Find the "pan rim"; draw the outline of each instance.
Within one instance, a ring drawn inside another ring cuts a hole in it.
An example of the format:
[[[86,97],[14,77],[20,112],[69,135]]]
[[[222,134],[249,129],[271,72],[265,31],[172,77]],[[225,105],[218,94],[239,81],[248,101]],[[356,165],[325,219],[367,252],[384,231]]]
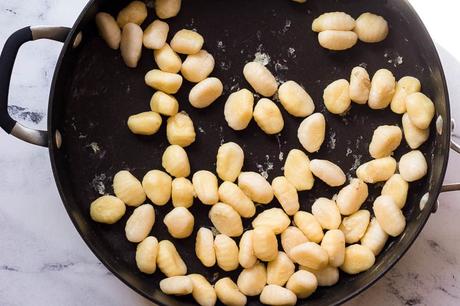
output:
[[[431,37],[426,27],[418,14],[408,0],[403,0],[402,2],[413,14],[425,36],[429,39],[428,43],[433,57],[433,62],[439,69],[442,86],[442,91],[445,97],[444,102],[446,109],[443,131],[445,131],[442,135],[438,135],[441,139],[440,143],[442,146],[443,158],[441,174],[432,189],[434,195],[426,205],[425,211],[422,215],[415,230],[413,232],[413,238],[409,240],[406,244],[399,246],[400,249],[397,256],[386,262],[382,269],[374,274],[371,281],[334,302],[332,305],[339,305],[350,300],[371,287],[387,273],[406,253],[413,244],[425,226],[431,214],[431,212],[440,194],[442,185],[447,169],[450,151],[449,145],[451,134],[450,126],[451,118],[450,104],[446,78],[439,54]],[[137,293],[149,300],[159,305],[168,306],[165,303],[155,299],[133,284],[118,271],[112,264],[107,257],[103,256],[99,246],[91,241],[83,231],[79,224],[70,207],[68,197],[69,195],[65,194],[60,177],[56,157],[58,153],[53,137],[49,137],[48,142],[48,146],[50,159],[54,180],[63,204],[72,223],[82,239],[91,251],[106,268],[117,278]],[[74,37],[78,34],[78,28],[89,11],[99,0],[90,0],[85,6],[74,23],[64,44],[61,51],[55,68],[51,85],[48,107],[48,114],[47,125],[49,133],[53,133],[54,124],[53,115],[54,106],[58,103],[55,99],[55,90],[64,57],[73,44]]]

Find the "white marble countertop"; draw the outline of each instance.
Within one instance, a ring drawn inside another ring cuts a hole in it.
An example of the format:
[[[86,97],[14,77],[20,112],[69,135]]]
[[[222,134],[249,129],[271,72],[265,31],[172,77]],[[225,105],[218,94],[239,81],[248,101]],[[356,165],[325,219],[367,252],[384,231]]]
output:
[[[152,305],[112,275],[89,250],[71,223],[62,205],[53,179],[47,150],[26,144],[0,131],[0,305],[6,306],[21,305],[111,305]],[[375,285],[346,305],[460,305],[460,240],[458,220],[460,216],[459,192],[440,195],[440,209],[431,218],[412,248],[390,272]],[[46,105],[51,80],[60,45],[48,42],[40,42],[22,48],[15,67],[10,96],[10,105],[16,105],[14,116],[27,125],[42,128],[46,126]],[[454,117],[460,122],[460,87],[456,83],[460,78],[460,41],[456,37],[458,25],[457,13],[460,6],[457,1],[445,0],[432,1],[412,0],[413,4],[419,12],[436,42],[447,74]],[[0,48],[4,43],[9,34],[23,26],[40,24],[71,25],[85,4],[87,0],[1,0],[0,5]],[[460,175],[455,171],[460,165],[460,158],[452,153],[446,182],[460,181]]]

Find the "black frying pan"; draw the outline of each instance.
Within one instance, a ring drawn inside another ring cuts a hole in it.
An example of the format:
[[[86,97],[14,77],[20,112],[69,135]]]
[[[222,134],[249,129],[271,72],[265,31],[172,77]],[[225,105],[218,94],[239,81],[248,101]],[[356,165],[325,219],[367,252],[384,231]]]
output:
[[[192,84],[185,82],[177,96],[181,106],[193,119],[198,135],[197,140],[188,150],[193,171],[215,168],[215,155],[221,142],[234,141],[243,146],[246,153],[245,170],[259,171],[268,169],[270,179],[282,174],[280,152],[287,154],[291,148],[300,148],[295,132],[301,120],[294,118],[282,110],[286,125],[280,136],[267,136],[252,122],[246,131],[236,132],[228,128],[223,115],[224,102],[231,91],[248,86],[242,75],[242,67],[259,51],[270,55],[269,69],[282,81],[292,79],[304,85],[314,99],[317,109],[325,115],[328,123],[327,140],[319,152],[310,156],[333,160],[348,172],[353,173],[357,162],[369,161],[368,144],[374,129],[379,125],[400,123],[401,117],[388,110],[372,111],[366,106],[354,105],[345,117],[328,114],[322,103],[322,91],[331,81],[348,77],[353,66],[364,64],[372,75],[379,68],[389,68],[398,79],[408,74],[420,79],[424,91],[436,103],[438,129],[433,121],[430,140],[421,148],[429,162],[429,173],[423,180],[411,185],[407,204],[404,210],[408,226],[402,236],[390,240],[369,271],[353,276],[342,275],[338,284],[330,288],[322,287],[306,301],[298,304],[327,305],[344,302],[370,286],[395,264],[413,243],[436,205],[448,161],[450,134],[450,115],[447,89],[441,65],[433,43],[418,16],[406,1],[394,0],[371,1],[365,0],[309,0],[305,5],[286,0],[269,1],[263,0],[184,0],[180,14],[169,22],[172,34],[182,28],[196,28],[205,38],[205,48],[216,57],[216,67],[213,74],[225,83],[225,94],[209,108],[202,110],[193,109],[186,100]],[[126,125],[127,116],[147,110],[153,90],[144,84],[144,74],[155,67],[151,50],[144,50],[138,69],[129,69],[124,65],[119,53],[108,48],[98,36],[93,17],[99,10],[115,14],[129,1],[93,0],[87,5],[72,29],[35,27],[22,29],[12,35],[5,45],[0,60],[0,125],[7,132],[26,141],[48,147],[55,179],[64,204],[75,226],[91,249],[110,271],[135,290],[154,302],[164,305],[193,305],[192,299],[165,296],[158,288],[158,283],[164,276],[159,272],[151,276],[140,273],[135,266],[135,246],[124,238],[124,225],[132,209],[114,226],[94,223],[89,216],[89,204],[103,192],[112,193],[111,181],[114,174],[121,169],[129,169],[140,179],[148,170],[161,168],[161,155],[167,144],[164,125],[155,137],[141,137],[131,134]],[[22,126],[10,118],[7,112],[8,87],[13,64],[19,47],[25,42],[41,38],[63,41],[64,45],[55,72],[49,100],[48,131],[35,131]],[[366,11],[383,15],[390,23],[390,34],[384,42],[376,44],[359,43],[349,51],[330,52],[318,46],[317,35],[310,30],[312,19],[327,11],[344,11],[355,17]],[[160,220],[171,209],[171,205],[156,208],[157,221],[151,233],[160,239],[171,239],[187,262],[189,271],[203,274],[210,280],[229,275],[235,278],[239,272],[225,273],[216,268],[205,269],[194,256],[194,239],[176,240],[171,238]],[[332,197],[339,189],[329,187],[317,180],[313,191],[301,193],[301,209],[309,210],[314,199],[321,196]],[[207,215],[209,207],[196,203],[191,209],[196,218],[196,228],[210,225]],[[372,185],[366,207],[370,210],[373,200],[380,193],[381,185]],[[397,159],[410,148],[404,143],[395,154]],[[155,18],[152,9],[144,27]],[[420,205],[420,200],[427,193],[427,205]],[[258,299],[250,298],[249,305],[259,305]],[[245,220],[245,226],[249,226],[251,220]]]

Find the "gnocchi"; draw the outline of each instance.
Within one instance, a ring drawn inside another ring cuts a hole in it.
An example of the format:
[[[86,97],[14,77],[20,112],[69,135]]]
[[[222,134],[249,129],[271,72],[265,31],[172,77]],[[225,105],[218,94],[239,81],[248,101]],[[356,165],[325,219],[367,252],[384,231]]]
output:
[[[273,180],[272,184],[272,188],[275,196],[279,202],[286,213],[291,216],[295,214],[299,209],[300,207],[297,190],[285,177],[278,177]]]
[[[123,26],[120,43],[120,52],[125,64],[130,68],[136,68],[139,61],[141,57],[142,50],[142,46],[143,32],[140,26],[136,24],[132,23],[128,23]]]
[[[294,149],[289,152],[285,162],[284,169],[284,176],[298,191],[311,190],[313,187],[314,182],[314,178],[311,172],[310,167],[310,161],[307,155],[303,151],[296,149]]]
[[[263,261],[269,262],[276,259],[278,255],[278,242],[275,233],[268,227],[261,226],[254,228],[252,236],[254,255],[259,259]]]
[[[203,227],[198,230],[196,237],[195,246],[195,252],[197,257],[205,267],[211,267],[215,265],[216,261],[216,257],[214,247],[214,237],[212,231],[209,229]]]
[[[225,104],[224,109],[224,115],[229,127],[237,131],[246,129],[250,122],[253,116],[254,100],[254,96],[248,89],[242,89],[238,91],[231,94],[228,98]]]
[[[254,119],[258,126],[267,134],[271,135],[276,134],[282,131],[284,127],[284,120],[280,111],[277,105],[272,101],[266,98],[262,98],[256,105],[253,113]]]
[[[174,96],[164,93],[160,91],[156,91],[153,95],[150,101],[150,107],[152,111],[160,114],[166,116],[173,116],[177,114],[179,110],[179,104],[177,100]]]
[[[386,69],[379,69],[374,75],[371,82],[371,86],[369,96],[368,104],[371,109],[383,109],[387,107],[391,102],[393,98],[395,92],[396,82],[395,78],[392,73],[392,72]]]
[[[312,30],[315,32],[320,32],[328,30],[349,31],[353,30],[355,26],[355,20],[349,15],[343,12],[329,12],[321,15],[315,19],[312,24]]]
[[[296,294],[297,298],[304,299],[308,297],[316,291],[318,283],[316,276],[312,273],[304,270],[300,270],[291,275],[286,285],[286,289],[288,289]]]
[[[238,256],[239,251],[236,242],[231,238],[224,234],[220,234],[215,237],[214,243],[214,247],[216,256],[216,260],[219,267],[223,270],[228,272],[237,269],[239,265]]]
[[[194,225],[194,217],[187,208],[183,207],[176,207],[167,214],[166,214],[163,221],[167,228],[169,233],[176,239],[181,239],[189,237],[192,233]]]
[[[171,197],[172,179],[168,174],[162,171],[158,170],[152,170],[147,173],[143,178],[142,185],[147,196],[151,200],[153,204],[160,206],[167,204]]]
[[[258,173],[254,172],[241,172],[238,178],[238,187],[254,202],[262,204],[267,204],[271,202],[274,196],[272,188],[270,184],[263,176]]]
[[[122,218],[126,211],[126,207],[122,200],[116,197],[108,195],[105,195],[97,199],[90,204],[90,215],[93,220],[100,223],[110,224],[114,224]]]
[[[161,272],[167,276],[167,277],[180,276],[186,275],[187,271],[187,267],[185,263],[176,249],[174,245],[168,240],[161,240],[158,246],[157,265]]]
[[[128,127],[133,134],[144,135],[153,135],[158,132],[161,126],[162,122],[162,118],[158,113],[154,112],[144,112],[139,114],[133,115],[129,117],[127,123]]]
[[[311,115],[313,112],[315,107],[312,99],[305,89],[297,83],[293,81],[289,81],[284,83],[279,87],[278,94],[279,99],[281,103],[288,113],[296,117],[305,117]]]
[[[327,31],[320,32],[318,36],[319,43],[323,48],[328,49],[334,51],[340,51],[349,49],[353,47],[357,43],[358,37],[356,33],[352,31],[345,31],[329,30],[325,30]]]
[[[340,79],[328,85],[324,91],[323,96],[324,104],[329,112],[336,114],[342,114],[346,112],[350,107],[351,103],[350,92],[350,86],[348,81],[344,79]]]
[[[181,0],[156,0],[154,8],[155,8],[155,12],[158,17],[162,19],[166,19],[174,17],[179,13],[181,6]]]
[[[249,218],[255,215],[255,205],[244,193],[237,185],[229,181],[225,181],[219,186],[218,191],[219,199],[223,202],[229,205],[235,209],[243,218]]]
[[[407,111],[406,104],[406,98],[411,94],[416,92],[420,92],[421,88],[420,81],[416,78],[409,76],[405,76],[398,81],[396,85],[395,93],[391,102],[390,106],[392,111],[398,114],[403,114]]]
[[[195,142],[196,135],[193,123],[191,119],[186,112],[181,112],[171,117],[167,121],[166,134],[169,143],[173,145],[178,145],[182,147],[186,147],[190,145]]]
[[[135,257],[137,268],[142,272],[148,274],[153,274],[156,270],[156,261],[158,250],[158,240],[152,236],[148,236],[141,242],[137,245]]]
[[[435,110],[434,103],[425,95],[419,92],[407,95],[406,100],[407,113],[411,121],[417,128],[422,129],[426,129],[429,127],[432,120],[435,114]]]
[[[326,129],[326,122],[323,114],[319,113],[315,113],[303,120],[299,127],[297,134],[299,141],[305,150],[311,153],[317,152],[319,150],[325,139]]]
[[[381,16],[367,12],[360,15],[356,21],[356,25],[354,30],[357,34],[359,39],[364,42],[369,43],[376,43],[382,41],[387,37],[389,30],[387,21]]]
[[[153,227],[155,220],[155,212],[153,206],[149,204],[145,204],[136,208],[128,219],[125,226],[125,232],[127,240],[134,243],[138,243],[144,240],[148,235]]]
[[[217,178],[211,171],[202,170],[195,173],[192,178],[193,187],[198,198],[203,204],[208,205],[213,205],[217,203],[219,199],[218,188],[218,183]]]
[[[264,264],[260,262],[251,267],[243,269],[239,275],[237,281],[237,285],[239,289],[244,295],[249,296],[255,296],[260,294],[265,286],[267,282],[267,273]]]
[[[133,1],[130,3],[119,12],[117,18],[117,22],[120,28],[123,28],[126,24],[131,23],[135,24],[139,26],[143,23],[147,16],[147,9],[145,3],[141,1]]]
[[[187,80],[193,83],[198,83],[206,79],[211,73],[214,69],[215,63],[214,57],[209,53],[205,50],[200,50],[197,54],[188,55],[184,62],[182,63],[181,72],[182,76]]]
[[[343,232],[345,239],[345,243],[352,244],[358,242],[364,235],[366,231],[370,221],[370,212],[367,210],[360,210],[343,219],[342,223],[339,228]]]
[[[375,257],[371,250],[368,248],[359,244],[354,244],[347,247],[345,251],[345,259],[343,264],[340,268],[345,272],[352,275],[360,273],[365,271],[369,269],[374,265],[375,261]]]
[[[198,33],[194,31],[186,29],[182,29],[175,34],[170,43],[173,50],[178,53],[183,54],[190,55],[198,53],[201,49],[204,43],[204,38]]]
[[[145,83],[149,86],[157,90],[162,91],[168,94],[173,94],[177,93],[180,88],[182,84],[183,80],[181,75],[175,73],[165,72],[157,69],[153,69],[148,72],[145,76]]]
[[[104,12],[100,12],[96,14],[95,21],[100,35],[102,38],[110,48],[116,50],[119,48],[121,39],[121,31],[117,23],[113,17],[109,14]]]
[[[162,292],[169,295],[175,295],[179,296],[191,294],[193,290],[193,284],[191,280],[188,276],[174,276],[163,279],[159,282],[159,286]]]
[[[349,90],[350,99],[354,102],[358,104],[366,104],[369,98],[371,84],[369,75],[365,68],[358,66],[351,71]]]
[[[341,230],[330,230],[326,232],[321,243],[321,247],[328,253],[329,259],[328,264],[333,267],[338,267],[342,265],[344,261],[345,251],[345,236]]]
[[[274,95],[278,89],[278,84],[275,78],[271,72],[262,64],[258,62],[250,62],[245,65],[243,70],[243,74],[248,83],[252,86],[255,91],[265,97],[270,97]]]
[[[226,204],[222,203],[214,204],[209,212],[209,218],[216,229],[221,233],[227,235],[231,237],[239,237],[243,232],[243,227],[241,218],[237,211],[230,206]]]
[[[215,291],[219,300],[225,305],[242,306],[246,305],[247,299],[245,295],[239,291],[238,287],[228,276],[217,281],[215,285]]]
[[[346,178],[345,174],[339,166],[331,162],[326,160],[315,159],[310,161],[310,169],[313,174],[318,178],[328,185],[332,187],[337,187],[342,185],[346,182]]]
[[[364,164],[358,167],[356,173],[359,179],[363,180],[366,183],[372,183],[370,184],[386,181],[395,173],[397,164],[395,159],[391,157],[383,157],[385,158],[375,159]]]
[[[312,242],[306,242],[295,247],[290,251],[290,255],[294,262],[300,265],[310,267],[310,268],[319,270],[325,268],[328,264],[329,256],[326,250],[324,250],[321,246],[316,243]]]
[[[223,144],[219,147],[216,159],[216,172],[219,177],[224,181],[228,181],[233,182],[237,179],[241,172],[244,162],[244,152],[242,148],[237,144],[233,142],[229,142]]]
[[[192,183],[189,179],[182,177],[178,177],[180,178],[175,178],[172,182],[171,195],[172,203],[174,207],[184,207],[188,208],[192,206],[194,201],[195,193],[194,188]]]
[[[211,78],[207,78],[201,81],[192,88],[189,94],[189,103],[196,108],[205,108],[209,106],[221,96],[223,91],[223,84],[218,78],[212,77]]]
[[[374,132],[369,148],[370,155],[374,158],[381,158],[390,156],[399,146],[401,142],[402,138],[402,132],[400,128],[396,126],[383,125],[378,127]]]
[[[171,48],[169,44],[166,43],[159,49],[154,50],[154,58],[155,62],[161,71],[176,74],[181,70],[182,61],[178,54]]]
[[[341,214],[346,216],[354,213],[359,210],[362,205],[368,197],[368,186],[363,180],[355,178],[351,180],[349,185],[346,186],[340,190],[337,196],[336,202],[339,210]]]
[[[430,128],[421,129],[414,125],[411,120],[408,114],[406,112],[402,117],[402,123],[404,134],[405,139],[407,143],[411,149],[418,149],[422,145],[428,140],[430,133]]]
[[[289,257],[285,253],[280,251],[277,256],[275,260],[271,261],[267,264],[267,284],[272,284],[282,286],[284,286],[291,276],[295,271],[295,266]]]
[[[264,211],[258,214],[256,218],[252,222],[253,228],[260,227],[266,227],[271,228],[276,235],[284,232],[291,222],[289,217],[282,209],[278,208],[271,208]]]
[[[166,43],[167,38],[169,31],[169,25],[165,22],[157,19],[152,22],[145,30],[143,36],[143,44],[145,48],[152,49],[161,49]]]
[[[401,158],[399,162],[399,172],[401,176],[405,181],[409,182],[413,182],[421,179],[427,174],[428,168],[427,162],[423,154],[418,150],[414,150],[410,152],[405,154]]]
[[[127,205],[132,206],[138,206],[146,201],[146,196],[141,183],[137,178],[132,175],[129,171],[124,170],[118,172],[113,179],[113,187],[115,195],[120,199]]]
[[[177,177],[175,178],[182,177],[186,177],[190,175],[190,166],[189,159],[187,153],[181,146],[177,145],[171,145],[166,148],[163,154],[162,159],[162,165],[165,170],[172,176]]]
[[[245,232],[244,233],[241,238],[239,244],[239,249],[238,260],[240,264],[243,268],[248,269],[254,266],[257,262],[257,258],[254,253],[253,240],[253,232],[254,231],[250,230]]]
[[[374,213],[377,220],[379,224],[385,232],[389,235],[393,237],[399,236],[403,231],[406,225],[406,221],[404,216],[402,212],[391,197],[389,196],[382,195],[375,200],[373,206]]]
[[[213,286],[211,285],[205,277],[199,274],[190,274],[188,276],[192,282],[192,295],[196,302],[201,306],[214,306],[217,300],[217,296]]]
[[[323,230],[320,224],[316,218],[310,213],[303,211],[298,211],[294,216],[294,222],[297,227],[301,230],[308,239],[310,241],[318,243],[322,240],[324,235]]]
[[[294,226],[290,226],[282,232],[281,237],[281,241],[282,247],[286,254],[292,259],[290,255],[290,251],[296,246],[304,243],[309,241],[307,237],[305,236],[301,230]]]
[[[324,198],[318,198],[313,204],[311,210],[313,215],[318,221],[323,229],[327,229],[329,230],[334,229],[338,229],[342,220],[341,221],[341,216],[338,208],[335,201]]]
[[[365,234],[361,239],[361,245],[368,247],[374,254],[376,256],[382,251],[388,239],[388,235],[382,228],[375,217],[370,221],[370,223]]]
[[[318,286],[332,286],[336,284],[338,282],[339,278],[339,272],[338,268],[330,266],[327,266],[326,268],[319,270],[317,270],[302,266],[300,266],[300,270],[312,272],[316,277],[318,284]]]
[[[409,186],[408,182],[404,180],[400,174],[394,174],[385,184],[382,189],[381,195],[387,195],[393,198],[397,206],[401,209],[405,206],[406,201],[408,193]]]
[[[270,284],[265,286],[260,295],[260,302],[266,305],[286,306],[295,305],[297,302],[297,296],[290,290],[283,287],[276,285]]]

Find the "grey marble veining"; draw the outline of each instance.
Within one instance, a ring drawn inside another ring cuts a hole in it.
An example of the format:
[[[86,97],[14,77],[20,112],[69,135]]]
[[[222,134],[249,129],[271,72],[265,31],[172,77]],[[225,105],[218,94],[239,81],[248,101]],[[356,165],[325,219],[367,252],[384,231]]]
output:
[[[88,249],[71,223],[62,205],[53,180],[47,150],[23,143],[0,131],[0,306],[31,305],[152,305],[113,276]],[[440,196],[441,208],[431,217],[423,232],[403,259],[379,282],[346,305],[460,305],[460,244],[458,220],[460,216],[459,194],[453,193]],[[60,48],[60,44],[46,41],[26,45],[22,48],[15,67],[10,96],[10,112],[13,117],[26,125],[44,129],[46,125],[46,105],[54,67]],[[70,26],[86,3],[84,0],[1,0],[0,7],[0,46],[4,44],[8,34],[26,25],[49,24]],[[454,51],[439,47],[449,83],[454,116],[460,112],[460,91],[456,83],[460,76],[460,45]],[[446,182],[460,181],[460,176],[455,171],[460,165],[460,158],[452,154]],[[440,1],[447,5],[448,1]]]

